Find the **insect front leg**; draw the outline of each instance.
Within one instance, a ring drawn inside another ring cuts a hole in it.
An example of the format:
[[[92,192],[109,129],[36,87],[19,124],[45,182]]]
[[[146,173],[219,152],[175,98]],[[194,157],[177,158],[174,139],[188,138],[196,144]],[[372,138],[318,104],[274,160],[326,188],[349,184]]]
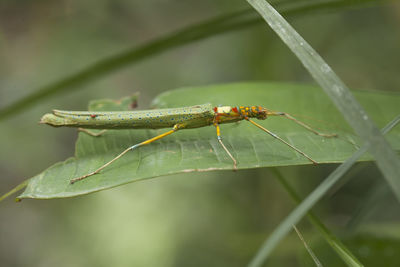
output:
[[[233,168],[236,172],[237,168],[237,162],[235,158],[234,158],[230,152],[226,147],[222,141],[222,138],[220,134],[220,127],[218,123],[216,122],[214,122],[214,126],[216,127],[217,135],[217,137],[218,141],[229,156],[232,159],[233,163]]]
[[[141,146],[146,145],[163,138],[179,130],[180,129],[184,128],[184,126],[179,124],[175,124],[177,125],[174,125],[173,129],[169,131],[152,138],[149,139],[142,142],[129,147],[122,152],[117,156],[94,171],[88,174],[75,178],[71,179],[70,182],[72,184],[76,182],[96,174],[120,158],[128,152],[137,148]]]

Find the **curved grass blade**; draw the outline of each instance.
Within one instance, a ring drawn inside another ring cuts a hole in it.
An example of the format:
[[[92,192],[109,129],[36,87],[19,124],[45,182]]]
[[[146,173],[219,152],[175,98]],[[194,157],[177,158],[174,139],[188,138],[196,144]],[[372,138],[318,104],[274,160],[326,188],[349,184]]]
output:
[[[356,232],[361,224],[370,216],[374,209],[382,205],[382,200],[386,198],[390,195],[390,190],[388,185],[383,181],[379,180],[374,183],[373,187],[368,190],[367,195],[365,199],[353,210],[355,210],[352,216],[346,225],[346,232]]]
[[[110,57],[102,59],[75,74],[50,84],[37,90],[33,93],[0,110],[0,120],[29,107],[38,101],[57,93],[78,89],[78,86],[104,76],[123,67],[137,62],[173,48],[193,42],[197,40],[212,36],[219,33],[235,29],[241,25],[247,25],[248,22],[247,17],[249,10],[245,10],[219,16],[199,24],[191,26],[157,39],[141,46],[132,48],[128,50]]]
[[[290,25],[266,0],[248,0],[249,3],[256,9],[269,25],[298,58],[325,92],[331,99],[347,121],[364,142],[370,142],[370,151],[376,160],[377,164],[398,200],[400,201],[400,179],[397,178],[400,171],[400,159],[387,142],[364,109],[357,101],[351,93],[349,89],[322,58]]]
[[[339,239],[330,232],[328,228],[324,225],[314,213],[311,210],[307,212],[307,217],[316,229],[321,233],[325,240],[343,261],[349,266],[359,266],[357,267],[364,266]],[[277,168],[271,168],[272,172],[274,173],[278,180],[292,198],[297,204],[301,204],[302,200],[298,195],[294,188],[292,187],[282,175]]]
[[[380,169],[391,186],[397,198],[400,200],[400,182],[397,177],[400,172],[400,161],[397,156],[383,137],[377,130],[377,128],[364,110],[351,94],[349,90],[317,53],[286,21],[268,2],[261,0],[247,0],[261,15],[270,26],[301,61],[305,67],[330,97],[347,120],[371,150],[375,158]],[[279,227],[264,244],[250,264],[250,266],[260,266],[278,242],[287,232],[289,228]],[[288,221],[295,219],[297,208],[288,218],[282,225]],[[333,177],[340,178],[339,172],[332,172]],[[298,221],[291,221],[292,226]],[[306,203],[307,199],[302,203]]]
[[[110,57],[102,59],[78,72],[40,88],[32,93],[1,109],[0,110],[0,120],[29,108],[34,105],[39,101],[43,100],[53,95],[76,90],[81,86],[91,81],[105,76],[121,68],[177,47],[220,34],[249,27],[263,23],[263,20],[251,9],[245,9],[243,10],[218,16],[198,24],[193,25],[162,37],[138,47],[135,47]],[[382,3],[390,0],[379,1],[377,0],[365,0],[357,1],[339,0],[337,1],[298,1],[295,3],[278,3],[279,9],[282,14],[291,15],[305,14],[311,11],[326,10],[350,7],[363,6],[367,3]]]
[[[299,238],[302,242],[308,253],[316,265],[318,267],[323,267],[323,266],[318,258],[310,247],[305,240],[303,236],[296,226],[294,225],[293,224],[293,228],[297,234]]]
[[[268,239],[264,242],[248,266],[253,267],[263,266],[262,265],[279,242],[291,229],[292,225],[297,224],[304,215],[325,195],[328,190],[333,187],[353,165],[364,153],[368,151],[370,147],[370,143],[366,143],[356,152],[353,155],[337,168],[292,211],[279,225],[272,233]],[[398,116],[393,120],[382,130],[382,134],[386,134],[400,122],[400,116]]]

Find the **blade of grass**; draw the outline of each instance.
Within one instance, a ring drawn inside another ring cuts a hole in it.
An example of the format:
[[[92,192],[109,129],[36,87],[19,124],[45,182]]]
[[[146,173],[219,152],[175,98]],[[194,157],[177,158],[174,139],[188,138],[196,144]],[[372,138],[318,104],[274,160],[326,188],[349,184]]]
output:
[[[397,198],[400,202],[400,180],[398,176],[400,172],[400,159],[390,146],[363,108],[354,97],[348,88],[324,60],[266,0],[247,0],[260,14],[269,25],[298,58],[325,92],[328,95],[347,121],[364,142],[370,142],[370,152],[375,159],[379,168],[383,174]]]
[[[356,232],[359,225],[364,221],[370,216],[372,212],[376,211],[377,206],[382,205],[382,200],[387,199],[388,193],[389,195],[390,190],[387,184],[380,180],[376,182],[372,186],[367,193],[367,197],[355,208],[351,219],[347,222],[346,227],[346,232]]]
[[[241,26],[246,26],[248,22],[247,15],[252,11],[249,9],[219,16],[199,24],[188,27],[160,38],[138,47],[136,47],[110,57],[102,59],[75,74],[50,84],[37,90],[33,93],[0,110],[0,119],[3,119],[10,115],[25,109],[38,101],[57,93],[77,89],[79,85],[82,85],[90,81],[104,76],[123,67],[140,61],[167,50],[187,44],[197,40],[212,36],[219,33],[235,29]]]
[[[386,2],[394,2],[394,0],[308,0],[304,1],[294,1],[273,3],[278,11],[283,15],[288,15],[281,11],[287,8],[291,10],[290,14],[292,15],[298,13],[304,14],[311,11],[331,11],[347,9],[349,8],[370,7],[383,4]]]
[[[292,211],[279,225],[272,233],[269,238],[265,241],[249,265],[251,267],[261,266],[279,242],[290,230],[293,225],[297,224],[300,219],[312,208],[315,203],[319,201],[334,184],[339,181],[357,160],[362,155],[370,148],[370,144],[368,141],[356,152],[353,155],[337,168]],[[400,115],[387,125],[386,125],[382,131],[383,135],[387,133],[400,122]]]
[[[307,216],[309,220],[317,229],[322,235],[327,242],[343,261],[349,266],[364,266],[351,252],[336,236],[332,234],[329,230],[322,222],[312,211],[308,211]],[[286,180],[283,176],[278,170],[277,168],[271,168],[272,171],[275,175],[278,180],[292,198],[297,204],[301,204],[302,200],[299,196],[295,190]]]
[[[102,59],[78,72],[41,88],[9,105],[0,110],[0,120],[29,108],[38,102],[56,94],[77,90],[81,86],[91,81],[105,76],[121,68],[177,47],[191,43],[195,41],[205,39],[219,34],[241,29],[263,23],[263,21],[251,8],[222,15],[213,18],[166,35],[141,46],[132,48],[110,57]],[[300,1],[277,3],[280,7],[279,9],[282,14],[291,15],[305,14],[310,11],[325,10],[349,7],[360,6],[370,3],[380,3],[392,0],[361,0],[357,1],[339,0],[334,1]]]
[[[312,250],[308,245],[304,238],[303,237],[301,233],[295,225],[293,225],[293,228],[297,234],[299,238],[302,242],[307,251],[313,260],[316,265],[316,266],[321,267],[323,266],[315,254]]]

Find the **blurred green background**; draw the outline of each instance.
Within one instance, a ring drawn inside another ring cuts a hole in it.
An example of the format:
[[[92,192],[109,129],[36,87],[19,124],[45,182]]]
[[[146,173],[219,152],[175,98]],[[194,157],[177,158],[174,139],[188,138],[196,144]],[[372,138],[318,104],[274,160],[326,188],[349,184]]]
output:
[[[0,266],[244,266],[250,260],[266,237],[295,206],[290,197],[268,169],[234,172],[195,173],[157,178],[78,198],[41,201],[25,200],[17,204],[10,198],[0,203]],[[173,88],[239,81],[263,80],[305,82],[312,83],[312,79],[298,61],[265,24],[212,37],[163,53],[84,85],[72,92],[53,96],[27,110],[0,122],[0,141],[1,194],[53,164],[74,155],[75,129],[53,129],[37,124],[41,115],[54,108],[73,110],[86,109],[89,100],[100,98],[118,98],[140,91],[139,108],[146,108],[157,94]],[[0,107],[4,107],[46,85],[79,71],[98,60],[215,16],[248,7],[245,1],[176,1],[158,0],[141,2],[122,0],[74,1],[11,1],[2,0],[0,4]],[[314,11],[287,18],[301,35],[318,51],[351,89],[399,91],[400,45],[400,3],[393,3],[357,9],[337,9],[326,12]],[[357,257],[369,267],[383,262],[385,266],[399,266],[400,258],[396,253],[400,246],[400,234],[398,205],[373,163],[360,163],[347,175],[350,181],[318,203],[314,210],[331,231],[341,238]],[[300,195],[305,196],[334,169],[335,165],[287,167],[279,169]],[[291,233],[274,252],[265,266],[311,266],[310,259],[296,233]],[[340,267],[344,264],[324,242],[306,219],[298,227],[323,264]]]

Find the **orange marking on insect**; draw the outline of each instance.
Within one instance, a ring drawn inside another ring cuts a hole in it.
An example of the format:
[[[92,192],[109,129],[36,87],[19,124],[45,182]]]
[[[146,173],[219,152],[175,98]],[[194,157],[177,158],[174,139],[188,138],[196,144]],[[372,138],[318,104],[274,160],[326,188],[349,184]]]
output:
[[[99,115],[94,114],[91,114],[90,116],[91,118],[95,118]]]

